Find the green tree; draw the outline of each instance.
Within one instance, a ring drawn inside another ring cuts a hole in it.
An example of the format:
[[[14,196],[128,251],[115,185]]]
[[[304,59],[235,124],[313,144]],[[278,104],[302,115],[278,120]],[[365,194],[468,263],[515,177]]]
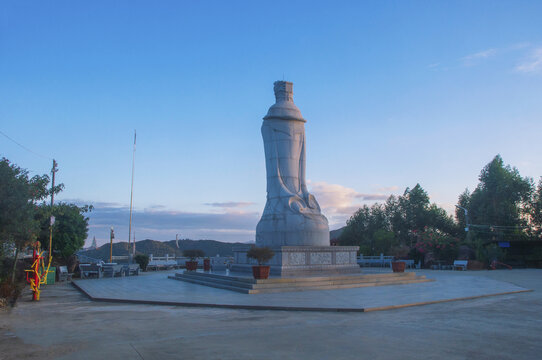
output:
[[[370,207],[364,205],[347,221],[347,225],[339,238],[340,243],[346,245],[355,245],[360,246],[360,252],[364,254],[377,255],[381,253],[389,254],[393,248],[413,248],[418,239],[419,234],[427,227],[433,228],[445,234],[452,236],[458,232],[457,226],[452,217],[447,214],[445,210],[430,202],[429,196],[420,185],[416,184],[414,188],[407,188],[401,197],[390,196],[384,204],[375,204]]]
[[[457,234],[457,225],[452,217],[448,215],[446,211],[435,204],[430,204],[430,199],[426,191],[422,188],[419,183],[412,189],[406,188],[403,196],[398,199],[398,203],[399,207],[398,211],[400,215],[395,221],[394,231],[399,234],[399,240],[403,245],[407,245],[412,248],[417,240],[417,234],[421,233],[427,227],[435,229],[446,234],[453,235]]]
[[[467,218],[466,218],[464,209],[469,209],[470,207],[470,201],[471,195],[468,189],[464,189],[466,190],[462,193],[461,193],[458,199],[458,204],[456,204],[460,207],[456,207],[455,214],[457,222],[459,227],[465,229],[467,226]]]
[[[52,214],[55,218],[55,222],[53,228],[53,250],[61,256],[66,263],[68,258],[83,247],[88,234],[88,224],[89,218],[84,215],[92,210],[92,206],[78,206],[74,204],[64,203],[61,202],[53,206]],[[49,229],[51,209],[49,205],[44,203],[39,206],[39,212],[37,216],[40,222],[40,230],[39,241],[45,244],[49,242]]]
[[[344,245],[355,245],[360,246],[360,253],[367,255],[374,255],[376,252],[374,240],[375,240],[375,234],[378,230],[389,231],[389,223],[386,212],[386,207],[380,204],[375,204],[370,207],[366,205],[357,210],[355,214],[347,221],[347,225],[339,238],[340,243]]]
[[[421,229],[428,224],[428,209],[430,205],[429,196],[419,184],[415,184],[417,185],[412,189],[407,188],[401,198],[400,196],[399,203],[404,219],[405,227],[410,230]]]
[[[136,255],[135,254],[134,260],[138,265],[139,263],[140,268],[142,271],[146,271],[150,259],[149,255],[140,253]]]
[[[529,213],[531,209],[534,186],[532,179],[521,177],[518,170],[509,165],[505,165],[500,155],[496,155],[494,159],[483,168],[479,177],[479,183],[470,196],[467,190],[459,197],[459,205],[468,209],[471,226],[470,230],[474,232],[475,236],[487,239],[498,238],[505,236],[526,236],[528,227]],[[458,211],[456,215],[459,221],[464,222],[464,216]]]
[[[0,161],[0,241],[3,248],[15,248],[15,258],[13,262],[12,275],[12,282],[14,279],[17,260],[19,252],[35,240],[38,230],[38,223],[35,219],[36,202],[43,199],[49,194],[47,187],[49,179],[47,175],[38,175],[30,177],[28,171],[10,163],[8,159],[2,158]]]
[[[390,250],[398,245],[398,243],[394,233],[390,231],[382,229],[379,229],[374,232],[372,236],[373,240],[372,255],[378,255],[384,252],[384,254],[389,253]]]
[[[542,177],[538,183],[537,189],[533,196],[530,208],[530,212],[532,231],[533,235],[538,238],[542,237]]]

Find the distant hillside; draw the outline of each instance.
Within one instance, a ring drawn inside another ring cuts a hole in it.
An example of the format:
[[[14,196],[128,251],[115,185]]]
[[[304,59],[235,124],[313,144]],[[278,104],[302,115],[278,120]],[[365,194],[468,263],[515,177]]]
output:
[[[345,227],[342,227],[342,228],[330,231],[330,239],[338,239],[339,237],[342,233]]]
[[[188,249],[198,249],[203,250],[206,256],[215,256],[218,254],[222,256],[233,256],[232,248],[236,245],[243,245],[243,243],[229,243],[212,240],[179,240],[179,248],[177,248],[175,240],[167,241],[159,241],[148,239],[136,242],[136,252],[157,256],[176,255],[182,256],[182,251]],[[105,244],[95,250],[82,251],[81,254],[98,259],[108,260],[110,252],[109,244]],[[128,254],[128,242],[117,242],[113,244],[113,256],[124,256]],[[330,231],[330,239],[338,238],[344,229],[344,227],[339,229]]]
[[[155,256],[176,255],[182,256],[182,250],[191,249],[198,249],[203,250],[206,256],[215,256],[218,254],[222,256],[233,256],[232,247],[236,245],[242,245],[242,243],[228,243],[212,240],[179,240],[179,248],[177,248],[175,240],[165,242],[146,239],[148,240],[136,241],[136,252],[147,254],[152,254]],[[95,250],[91,250],[83,251],[82,254],[93,258],[106,260],[109,258],[110,250],[109,244],[105,244]],[[128,254],[128,242],[119,242],[113,244],[113,256],[122,256]]]

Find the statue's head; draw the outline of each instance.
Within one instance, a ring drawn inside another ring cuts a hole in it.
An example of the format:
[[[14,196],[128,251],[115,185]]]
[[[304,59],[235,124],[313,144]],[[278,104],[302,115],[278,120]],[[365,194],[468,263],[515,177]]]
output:
[[[276,101],[277,102],[285,101],[292,102],[293,100],[293,84],[292,82],[282,81],[275,81],[274,84],[274,90]]]
[[[269,109],[267,114],[264,118],[264,120],[274,119],[287,120],[295,120],[305,122],[300,111],[294,103],[293,98],[293,83],[285,81],[274,81],[274,91],[276,102]]]

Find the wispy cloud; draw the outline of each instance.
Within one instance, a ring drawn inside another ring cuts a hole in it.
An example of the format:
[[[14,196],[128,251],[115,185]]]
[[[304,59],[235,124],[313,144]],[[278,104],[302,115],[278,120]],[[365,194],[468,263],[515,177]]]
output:
[[[517,65],[515,69],[516,71],[524,73],[542,73],[542,47],[539,47],[532,50],[528,57],[526,58]]]
[[[324,182],[310,182],[310,191],[314,194],[322,209],[322,211],[328,218],[330,225],[343,225],[350,216],[361,207],[363,201],[382,201],[388,198],[390,194],[382,193],[360,193],[353,189],[337,184],[331,184]],[[392,189],[396,189],[395,185]]]
[[[231,242],[246,242],[254,240],[256,226],[260,215],[256,212],[232,213],[228,212],[214,213],[204,213],[167,210],[159,210],[154,207],[150,210],[134,210],[132,229],[136,236],[136,240],[146,239],[161,240],[170,240],[175,238],[175,234],[180,233],[183,238],[200,239],[210,239]],[[89,215],[89,240],[95,236],[99,245],[108,241],[109,227],[114,226],[117,241],[126,241],[128,237],[129,207],[117,204],[103,203],[93,203],[94,209]]]
[[[214,207],[227,208],[234,208],[245,207],[250,206],[256,204],[252,202],[216,202],[214,203],[205,203],[205,205]]]
[[[477,64],[481,61],[488,58],[495,56],[498,52],[497,49],[491,48],[492,49],[488,49],[471,54],[465,56],[460,59],[462,62],[464,66],[472,66]]]
[[[504,66],[512,69],[517,72],[528,74],[542,73],[542,46],[529,42],[519,42],[511,45],[494,48],[489,48],[457,58],[447,65],[446,61],[442,62],[436,62],[432,63],[427,66],[431,71],[440,71],[461,68],[479,66],[485,63],[490,59],[495,58],[499,65],[495,66]]]

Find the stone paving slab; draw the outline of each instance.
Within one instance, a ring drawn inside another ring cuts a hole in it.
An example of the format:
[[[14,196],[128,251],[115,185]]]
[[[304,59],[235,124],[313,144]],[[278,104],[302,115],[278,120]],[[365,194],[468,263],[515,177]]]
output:
[[[424,275],[436,281],[425,283],[358,288],[263,294],[243,294],[195,284],[167,279],[168,275],[172,275],[177,271],[160,272],[131,277],[81,280],[74,280],[73,284],[92,299],[98,301],[208,307],[273,310],[340,311],[369,311],[382,310],[483,297],[531,291],[531,290],[506,282],[494,280],[486,277],[472,274],[468,271],[439,271],[421,270],[415,272],[419,275]]]

